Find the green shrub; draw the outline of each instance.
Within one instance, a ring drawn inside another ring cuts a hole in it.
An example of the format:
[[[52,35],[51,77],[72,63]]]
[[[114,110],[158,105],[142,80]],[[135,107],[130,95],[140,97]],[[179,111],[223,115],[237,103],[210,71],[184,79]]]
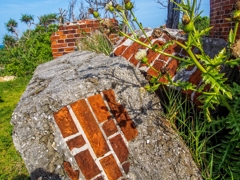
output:
[[[1,55],[0,64],[4,64],[6,69],[2,70],[1,74],[9,74],[19,76],[31,75],[37,66],[42,63],[46,62],[52,59],[53,59],[51,50],[51,46],[50,37],[52,33],[53,32],[57,30],[57,25],[52,24],[47,27],[38,26],[33,30],[27,30],[20,39],[11,46],[6,46],[6,48],[2,49],[1,48],[0,55]]]

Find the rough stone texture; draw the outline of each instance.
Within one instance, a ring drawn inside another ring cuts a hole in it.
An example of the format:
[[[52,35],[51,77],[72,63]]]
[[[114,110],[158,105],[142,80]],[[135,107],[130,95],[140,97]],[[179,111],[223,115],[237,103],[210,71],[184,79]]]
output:
[[[32,178],[37,179],[51,176],[56,179],[78,179],[85,179],[82,172],[79,173],[79,167],[88,162],[82,161],[86,156],[81,153],[73,154],[70,150],[73,143],[67,139],[63,139],[61,132],[54,120],[54,116],[77,101],[101,94],[108,95],[109,102],[114,102],[114,97],[109,92],[110,89],[114,90],[116,101],[111,108],[116,110],[115,114],[133,120],[138,132],[138,137],[133,133],[130,137],[136,138],[126,143],[129,153],[127,162],[123,159],[123,169],[114,174],[110,167],[117,167],[119,164],[112,160],[118,156],[120,157],[122,152],[118,152],[119,149],[114,150],[119,155],[112,154],[108,154],[99,161],[102,166],[106,168],[105,173],[110,177],[120,177],[122,173],[129,180],[140,179],[156,180],[169,179],[201,179],[198,169],[194,163],[186,146],[163,118],[159,100],[154,94],[150,94],[144,91],[142,87],[147,82],[138,70],[123,58],[119,57],[112,58],[85,51],[81,52],[75,52],[65,55],[47,63],[40,65],[36,70],[33,77],[21,98],[13,114],[11,122],[14,126],[13,133],[13,141],[16,148],[20,153]],[[124,148],[125,144],[115,139],[121,139],[120,136],[115,136],[108,144],[112,144]],[[109,122],[110,127],[104,129],[110,133],[114,133],[115,126]],[[94,176],[90,168],[85,177],[90,177]],[[108,179],[102,174],[93,179]],[[118,123],[118,129],[123,129],[120,121],[116,120]],[[66,115],[64,119],[71,123],[70,118]],[[78,146],[84,146],[84,142],[75,145]],[[117,110],[122,110],[123,113],[119,114]],[[73,138],[72,142],[80,138]],[[89,155],[88,149],[84,153]]]

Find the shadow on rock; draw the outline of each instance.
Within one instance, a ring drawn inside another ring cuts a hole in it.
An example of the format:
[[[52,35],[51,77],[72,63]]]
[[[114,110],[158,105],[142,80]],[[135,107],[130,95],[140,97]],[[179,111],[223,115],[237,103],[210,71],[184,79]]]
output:
[[[31,180],[61,180],[61,177],[60,179],[59,175],[52,173],[50,173],[41,168],[37,169],[32,172],[31,173]]]
[[[19,175],[11,179],[12,180],[30,180],[30,177],[23,174],[22,174],[20,175]]]

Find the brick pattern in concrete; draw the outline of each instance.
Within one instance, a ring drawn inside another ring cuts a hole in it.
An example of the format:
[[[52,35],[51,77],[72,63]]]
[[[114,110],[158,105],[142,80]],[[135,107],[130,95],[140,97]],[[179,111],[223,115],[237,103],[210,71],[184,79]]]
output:
[[[54,113],[54,119],[70,151],[77,163],[79,168],[78,170],[74,170],[69,162],[64,162],[64,169],[68,175],[72,180],[79,179],[80,173],[87,179],[91,179],[95,180],[106,179],[113,180],[125,178],[129,170],[130,163],[128,161],[128,141],[134,139],[138,134],[138,132],[134,125],[125,108],[120,104],[116,100],[115,94],[113,90],[107,90],[99,94],[83,99],[77,101],[65,107]]]

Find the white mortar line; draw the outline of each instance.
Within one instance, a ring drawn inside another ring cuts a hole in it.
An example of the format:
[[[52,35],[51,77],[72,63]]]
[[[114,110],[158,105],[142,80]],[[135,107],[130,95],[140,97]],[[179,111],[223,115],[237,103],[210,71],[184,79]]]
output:
[[[82,134],[79,132],[77,132],[77,133],[64,138],[64,139],[65,142],[69,141],[69,140],[74,138]]]
[[[84,132],[84,131],[81,126],[79,121],[78,120],[71,107],[69,106],[71,105],[66,106],[68,107],[69,112],[73,119],[80,133],[81,131],[83,138],[85,141],[87,145],[88,149],[90,153],[90,154],[94,160],[99,169],[100,169],[101,173],[97,175],[97,176],[101,174],[104,176],[102,177],[107,177],[101,165],[94,152],[86,135]]]
[[[101,127],[99,123],[99,127],[108,145],[110,149],[110,152],[112,152],[112,154],[116,162],[124,177],[126,177],[126,175],[122,167],[121,163],[118,158],[116,154],[115,153],[114,149],[112,147],[109,139],[111,139],[107,137],[102,127],[102,125]],[[86,100],[93,115],[96,121],[98,122],[97,118],[96,118],[95,114],[92,109],[87,99]],[[107,156],[107,152],[103,157],[99,157],[98,161],[99,159],[99,161],[105,157]],[[118,133],[114,133],[117,135],[120,134],[122,136],[119,132],[119,128],[118,130]],[[101,92],[102,98],[104,98],[104,96],[102,94]],[[110,112],[109,109],[109,107],[107,107],[109,112]],[[104,101],[105,105],[107,104]],[[126,144],[127,148],[129,147]],[[116,122],[114,122],[115,124],[116,126]],[[121,133],[121,130],[120,131]]]

